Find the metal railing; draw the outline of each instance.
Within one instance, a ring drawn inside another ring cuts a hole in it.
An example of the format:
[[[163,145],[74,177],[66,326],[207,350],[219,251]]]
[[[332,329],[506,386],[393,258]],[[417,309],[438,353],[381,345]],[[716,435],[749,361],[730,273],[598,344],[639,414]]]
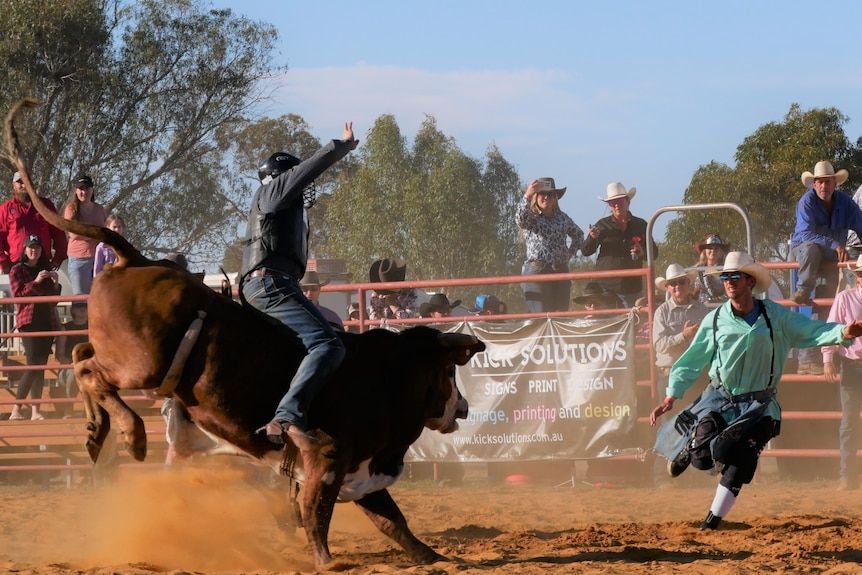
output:
[[[526,282],[527,276],[512,276],[435,280],[418,280],[382,283],[334,284],[322,286],[322,291],[346,292],[357,295],[357,301],[365,302],[369,290],[410,288],[421,289],[498,285]],[[53,296],[34,298],[0,298],[0,336],[5,342],[15,338],[83,334],[87,331],[14,332],[10,327],[9,312],[15,303],[32,303],[86,301],[87,296]],[[641,269],[628,270],[576,272],[528,276],[530,282],[557,281],[561,280],[586,281],[606,278],[636,276],[643,277],[649,282],[653,282],[654,272],[652,265]],[[565,318],[602,314],[612,315],[630,311],[629,307],[615,309],[590,311],[582,310],[548,313],[511,313],[496,315],[457,316],[457,321],[472,321],[517,320],[548,317]],[[344,322],[346,326],[357,326],[361,331],[390,324],[414,325],[440,322],[440,318],[425,318],[378,320],[369,320],[366,305],[359,305],[359,320]],[[765,449],[763,456],[796,458],[803,457],[838,457],[837,449],[790,449]],[[649,387],[651,400],[658,397],[656,386],[657,377],[654,348],[651,341],[636,347],[649,352],[649,373],[642,373],[635,383],[641,387]],[[838,411],[784,411],[784,420],[833,421],[842,417]],[[0,369],[2,373],[30,370],[55,370],[73,367],[66,364],[49,364],[45,365],[1,365]],[[0,399],[0,406],[22,403],[54,404],[63,403],[80,403],[80,398],[51,398],[38,400],[27,399],[21,400]],[[638,310],[652,326],[656,304],[653,289],[646,289],[647,306]],[[787,374],[782,377],[782,382],[811,382],[826,381],[824,376]],[[767,268],[777,270],[798,268],[795,262],[764,262]],[[35,463],[14,466],[15,470],[24,468],[34,470],[44,468]],[[820,305],[828,305],[833,301],[829,298],[814,300]],[[129,396],[125,400],[149,400],[147,396]],[[648,424],[648,417],[642,416],[636,420],[641,424]],[[787,299],[778,302],[790,306],[795,305]],[[3,422],[0,422],[0,439],[3,435]],[[0,470],[13,468],[0,466]],[[32,433],[39,434],[35,428]]]

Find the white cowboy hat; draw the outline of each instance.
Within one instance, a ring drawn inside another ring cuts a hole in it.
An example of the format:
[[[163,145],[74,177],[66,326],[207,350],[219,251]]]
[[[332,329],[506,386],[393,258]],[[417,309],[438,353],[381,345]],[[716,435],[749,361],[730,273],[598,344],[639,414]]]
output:
[[[556,188],[555,181],[553,178],[547,177],[537,178],[538,186],[537,193],[556,193],[558,200],[565,194],[567,187],[560,188]]]
[[[740,272],[745,273],[755,278],[755,284],[752,289],[752,292],[764,292],[768,289],[772,282],[772,278],[768,270],[760,264],[756,263],[753,257],[745,252],[735,251],[727,254],[724,265],[722,269],[710,269],[706,272],[711,275],[719,275],[723,273]]]
[[[849,270],[850,271],[855,273],[858,272],[862,272],[862,256],[861,254],[857,260],[856,259],[856,263],[855,267],[852,267],[854,263],[850,262],[846,264]]]
[[[696,276],[697,274],[696,270],[688,271],[681,265],[673,263],[669,265],[666,271],[666,277],[657,277],[655,280],[656,287],[660,290],[665,291],[667,286],[667,282],[682,277],[687,277],[692,281]]]
[[[618,198],[625,197],[630,201],[632,200],[636,193],[636,188],[632,187],[627,193],[624,185],[620,182],[614,182],[607,185],[607,198],[604,198],[597,196],[600,200],[606,203]]]
[[[848,179],[849,175],[848,170],[842,169],[836,173],[830,161],[820,161],[815,166],[813,174],[807,171],[802,173],[801,178],[803,185],[807,188],[812,188],[815,179],[829,177],[836,177],[836,186],[840,186]]]

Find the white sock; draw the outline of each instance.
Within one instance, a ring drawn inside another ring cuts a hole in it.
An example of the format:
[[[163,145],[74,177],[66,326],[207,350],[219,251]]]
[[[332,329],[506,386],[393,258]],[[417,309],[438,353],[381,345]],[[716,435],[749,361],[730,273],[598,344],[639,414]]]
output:
[[[728,489],[722,485],[718,484],[715,496],[711,506],[710,511],[714,516],[724,518],[733,506],[736,500],[736,496]]]

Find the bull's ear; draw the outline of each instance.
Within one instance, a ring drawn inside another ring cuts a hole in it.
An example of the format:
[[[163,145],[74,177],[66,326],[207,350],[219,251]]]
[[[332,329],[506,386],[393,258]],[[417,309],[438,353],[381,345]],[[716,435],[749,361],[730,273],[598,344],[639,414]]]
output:
[[[438,339],[442,347],[451,349],[454,353],[452,355],[454,363],[458,365],[464,365],[469,362],[473,355],[486,349],[485,343],[474,336],[465,334],[447,333],[439,333]]]

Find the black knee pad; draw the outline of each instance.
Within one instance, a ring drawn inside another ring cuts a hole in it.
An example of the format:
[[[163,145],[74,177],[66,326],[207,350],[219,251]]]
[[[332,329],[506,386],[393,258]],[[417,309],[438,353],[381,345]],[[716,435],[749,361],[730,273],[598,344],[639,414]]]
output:
[[[732,491],[739,488],[743,485],[751,482],[755,474],[758,458],[758,451],[747,445],[747,441],[743,440],[738,442],[730,449],[720,483]]]
[[[697,469],[704,470],[708,470],[713,468],[715,464],[711,454],[710,441],[728,426],[721,415],[715,412],[710,412],[699,421],[695,430],[693,441],[689,450],[691,457],[691,465]]]
[[[777,434],[779,421],[777,422],[770,417],[764,417],[755,424],[751,428],[743,437],[729,448],[721,484],[731,490],[736,489],[751,482],[755,474],[760,453],[768,441]]]

